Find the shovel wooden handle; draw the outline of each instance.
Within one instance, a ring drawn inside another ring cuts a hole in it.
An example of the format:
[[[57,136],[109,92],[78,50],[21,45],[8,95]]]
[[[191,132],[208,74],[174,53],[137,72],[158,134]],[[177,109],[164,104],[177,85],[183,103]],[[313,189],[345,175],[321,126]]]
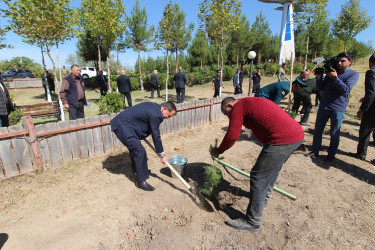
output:
[[[166,163],[167,166],[184,185],[188,188],[191,193],[196,194],[195,190],[185,181],[175,169],[171,166],[169,162]],[[151,143],[146,139],[144,139],[144,140],[153,151],[158,155],[155,149]]]

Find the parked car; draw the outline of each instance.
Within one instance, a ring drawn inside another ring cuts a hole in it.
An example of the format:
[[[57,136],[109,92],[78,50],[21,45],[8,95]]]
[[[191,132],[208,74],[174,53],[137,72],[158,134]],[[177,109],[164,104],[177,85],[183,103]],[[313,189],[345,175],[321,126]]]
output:
[[[11,69],[9,70],[8,70],[2,74],[2,78],[5,80],[11,80],[17,78],[31,78],[27,75],[29,74],[25,72],[26,71],[22,69],[18,69],[18,74],[16,75]]]
[[[81,70],[81,75],[83,79],[96,77],[97,76],[97,72],[95,67],[83,67]],[[107,72],[103,71],[103,75],[107,75]]]
[[[24,69],[25,73],[26,71],[27,76],[24,78],[35,78],[35,77],[34,73],[30,70]]]

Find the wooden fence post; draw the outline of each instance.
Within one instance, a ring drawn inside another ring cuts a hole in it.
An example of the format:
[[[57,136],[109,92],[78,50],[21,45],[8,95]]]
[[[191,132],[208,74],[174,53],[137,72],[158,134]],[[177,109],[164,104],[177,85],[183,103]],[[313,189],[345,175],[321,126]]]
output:
[[[210,109],[209,118],[210,126],[212,124],[213,110],[214,101],[212,98],[210,101]]]
[[[41,154],[38,142],[36,138],[36,134],[32,118],[30,117],[32,116],[27,116],[22,118],[23,122],[26,126],[28,131],[30,143],[32,148],[34,159],[35,159],[36,167],[39,169],[43,168],[43,166]]]

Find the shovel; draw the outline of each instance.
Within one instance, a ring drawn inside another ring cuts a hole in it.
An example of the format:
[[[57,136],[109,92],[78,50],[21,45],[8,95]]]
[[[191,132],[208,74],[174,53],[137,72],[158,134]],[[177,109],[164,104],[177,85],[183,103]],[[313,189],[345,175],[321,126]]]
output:
[[[166,164],[170,170],[174,173],[174,175],[178,177],[178,179],[187,187],[189,191],[195,195],[196,193],[196,191],[183,179],[175,169],[171,166],[169,162],[166,163]],[[146,139],[144,139],[144,140],[153,151],[157,154],[156,150],[155,149],[150,142]]]
[[[167,166],[174,174],[184,185],[193,195],[194,199],[192,200],[201,208],[202,208],[207,211],[211,212],[215,211],[214,207],[198,192],[195,191],[180,175],[170,164],[168,161],[166,164]],[[153,151],[157,154],[157,153],[153,145],[145,138],[144,140]]]

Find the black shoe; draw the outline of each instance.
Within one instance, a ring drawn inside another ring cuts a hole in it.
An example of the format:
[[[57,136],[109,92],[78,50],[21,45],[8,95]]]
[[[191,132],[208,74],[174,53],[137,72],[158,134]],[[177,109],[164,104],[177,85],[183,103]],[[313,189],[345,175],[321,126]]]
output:
[[[333,156],[327,156],[324,158],[324,162],[330,163],[335,161],[336,158]]]
[[[309,126],[311,125],[305,122],[300,122],[300,125],[305,126]]]
[[[356,158],[361,160],[366,161],[365,157],[366,159],[366,157],[356,153],[348,153],[349,156]]]
[[[137,187],[146,191],[153,191],[156,189],[150,185],[145,181],[136,181],[136,185]]]
[[[315,158],[319,158],[319,155],[315,153],[311,152],[304,155],[306,157]]]
[[[258,225],[253,225],[249,223],[243,218],[237,218],[239,219],[235,219],[227,221],[225,223],[230,226],[237,229],[241,230],[245,230],[249,231],[256,232],[260,231],[260,226]]]

